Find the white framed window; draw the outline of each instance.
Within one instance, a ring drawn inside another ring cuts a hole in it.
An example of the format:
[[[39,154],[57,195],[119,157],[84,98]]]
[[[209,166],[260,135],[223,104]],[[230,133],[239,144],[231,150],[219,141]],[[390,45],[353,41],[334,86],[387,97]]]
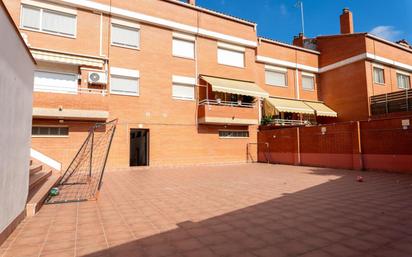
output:
[[[222,138],[248,138],[249,136],[249,132],[247,131],[239,131],[223,130],[219,130],[219,137]]]
[[[194,100],[195,98],[195,89],[196,79],[191,77],[177,76],[174,75],[172,78],[172,96],[174,99],[187,100]]]
[[[139,79],[140,75],[138,71],[121,68],[112,67],[110,70],[110,93],[115,94],[133,96],[139,96],[140,92],[139,91]]]
[[[287,69],[285,68],[283,68],[268,66],[266,64],[265,69],[265,82],[266,84],[274,86],[287,87]]]
[[[34,91],[42,92],[63,93],[73,94],[77,94],[78,88],[78,74],[66,73],[55,72],[45,71],[34,71]]]
[[[219,64],[243,68],[245,67],[245,48],[224,43],[218,43],[217,55],[217,59]]]
[[[140,45],[140,26],[137,24],[128,21],[116,19],[112,19],[111,40],[111,44],[117,46],[136,49],[139,49]]]
[[[189,35],[177,33],[173,33],[172,46],[172,55],[178,57],[193,59],[195,58],[195,37]]]
[[[384,75],[384,71],[383,67],[374,66],[373,69],[373,75],[374,83],[380,84],[384,84],[385,82]]]
[[[397,84],[399,89],[409,89],[410,87],[410,78],[409,74],[400,72],[398,72],[396,73],[397,77]]]
[[[64,126],[43,126],[33,125],[32,128],[32,137],[68,137],[69,133],[69,128]]]
[[[313,91],[315,88],[315,76],[314,74],[306,73],[302,73],[302,87],[304,90]]]
[[[23,4],[21,8],[21,17],[20,24],[21,28],[43,32],[51,34],[72,37],[76,37],[77,23],[77,17],[76,12],[70,11],[68,13],[58,10],[62,9],[63,10],[66,8],[56,8],[57,10],[48,9],[40,6],[34,6]]]

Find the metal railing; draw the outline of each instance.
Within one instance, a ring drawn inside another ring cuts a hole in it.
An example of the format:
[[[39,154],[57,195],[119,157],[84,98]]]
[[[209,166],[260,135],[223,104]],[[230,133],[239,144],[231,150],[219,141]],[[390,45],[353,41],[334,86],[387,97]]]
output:
[[[204,99],[199,102],[199,105],[217,105],[222,106],[239,107],[248,108],[252,108],[256,105],[253,103],[247,103],[239,101],[238,102],[230,101],[216,100],[208,99]]]
[[[79,87],[78,90],[79,93],[84,94],[95,94],[105,96],[107,95],[107,90],[105,89],[99,89],[89,88]]]
[[[297,120],[279,119],[275,119],[269,122],[269,124],[284,126],[288,126],[303,125],[310,125],[311,123],[310,121],[306,120]]]

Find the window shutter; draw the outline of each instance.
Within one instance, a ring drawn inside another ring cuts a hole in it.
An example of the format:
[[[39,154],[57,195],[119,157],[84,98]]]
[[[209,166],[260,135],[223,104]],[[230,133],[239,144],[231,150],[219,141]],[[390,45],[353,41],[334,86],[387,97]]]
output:
[[[286,86],[286,73],[279,72],[266,70],[265,73],[265,78],[266,84],[270,85],[281,86]]]
[[[218,48],[218,63],[226,65],[234,66],[239,67],[244,67],[244,54],[245,53],[232,50],[222,48]]]
[[[180,39],[173,38],[173,55],[176,56],[188,58],[194,59],[194,42],[189,41]]]
[[[76,18],[74,15],[70,15],[47,10],[43,10],[42,26],[42,30],[55,33],[60,33],[62,34],[74,36],[75,35],[76,25]]]
[[[135,28],[132,28],[116,24],[112,24],[112,43],[114,44],[131,47],[138,48],[139,46],[139,29]]]
[[[175,83],[173,83],[172,96],[175,98],[190,99],[194,99],[194,85],[190,85]]]
[[[114,75],[111,75],[110,86],[110,92],[116,94],[135,95],[139,95],[138,78],[131,78]]]
[[[21,21],[22,23],[21,25],[26,28],[36,29],[40,29],[40,10],[39,8],[27,6],[23,6],[22,9],[22,17]]]
[[[308,76],[302,76],[302,88],[308,90],[313,90],[314,88],[314,77]]]
[[[49,72],[40,71],[36,71],[34,75],[34,90],[37,91],[53,92],[62,93],[77,93],[78,87],[77,78],[77,74],[69,74]]]

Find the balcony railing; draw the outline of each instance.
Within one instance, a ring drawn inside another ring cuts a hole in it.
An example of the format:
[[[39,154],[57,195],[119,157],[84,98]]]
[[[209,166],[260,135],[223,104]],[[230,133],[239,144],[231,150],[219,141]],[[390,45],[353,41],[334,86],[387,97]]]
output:
[[[201,124],[213,124],[236,125],[258,125],[258,109],[256,108],[256,104],[252,103],[232,102],[227,101],[213,100],[205,99],[200,101],[198,107],[198,122]]]
[[[106,89],[102,89],[86,88],[81,87],[79,88],[78,89],[78,93],[83,94],[88,94],[101,95],[106,96],[108,91]]]
[[[407,89],[409,90],[405,90],[384,94],[378,95],[370,97],[371,113],[373,115],[383,115],[391,113],[403,112],[407,112],[412,111],[412,89]]]
[[[240,101],[236,102],[230,101],[224,101],[218,100],[204,99],[199,102],[199,105],[217,105],[224,106],[237,107],[252,108],[256,105],[253,103],[245,103]]]
[[[271,124],[281,126],[291,126],[306,125],[310,125],[311,123],[310,121],[306,120],[297,120],[279,119],[275,119],[268,123]]]

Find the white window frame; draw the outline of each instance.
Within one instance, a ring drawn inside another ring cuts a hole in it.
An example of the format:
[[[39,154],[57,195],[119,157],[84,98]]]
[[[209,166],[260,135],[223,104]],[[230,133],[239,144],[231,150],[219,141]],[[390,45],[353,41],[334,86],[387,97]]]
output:
[[[220,139],[246,139],[250,137],[250,134],[248,130],[219,130],[218,133]],[[246,132],[247,134],[248,135],[243,137],[222,136],[221,137],[220,132]]]
[[[217,60],[218,64],[219,64],[232,67],[241,68],[245,68],[246,64],[246,57],[245,55],[246,49],[243,47],[238,46],[220,42],[218,42],[217,45]],[[237,53],[241,53],[243,56],[243,60],[242,65],[239,65],[229,64],[221,62],[220,58],[219,57],[219,50],[236,52]]]
[[[403,90],[410,89],[411,87],[411,77],[409,73],[401,71],[396,71],[396,81],[398,89],[405,89]],[[405,88],[400,87],[398,81],[398,75],[400,75],[408,77],[409,83],[409,85]]]
[[[288,72],[287,68],[276,67],[274,66],[265,65],[265,71],[264,69],[265,75],[265,84],[271,86],[286,88],[288,87]],[[277,73],[282,74],[285,76],[285,85],[279,85],[268,83],[268,81],[266,79],[266,72],[273,72]]]
[[[196,38],[193,36],[179,33],[173,32],[172,37],[172,55],[175,57],[183,58],[193,60],[197,59],[196,58]],[[174,48],[173,44],[175,43],[175,40],[184,41],[188,42],[193,43],[193,57],[183,56],[185,55],[179,55],[179,54],[174,52]]]
[[[193,101],[196,99],[196,79],[192,77],[188,77],[182,76],[173,75],[172,78],[172,99],[176,100]],[[173,86],[175,85],[189,86],[193,87],[193,98],[180,97],[176,96],[173,95]]]
[[[37,125],[33,124],[32,126],[32,130],[34,126],[35,127],[42,128],[40,127],[47,128],[67,128],[67,135],[33,135],[31,131],[31,137],[34,138],[68,138],[70,134],[70,128],[68,126],[54,125]]]
[[[302,90],[309,91],[315,91],[316,89],[316,75],[312,73],[310,73],[302,72],[301,75],[302,79],[301,77]],[[303,79],[304,77],[308,78],[311,77],[313,81],[313,88],[309,89],[303,87]]]
[[[385,85],[385,68],[383,66],[377,65],[374,64],[372,67],[372,75],[373,83],[376,84],[381,85]],[[382,74],[383,82],[377,81],[375,79],[375,69],[379,69],[382,70]]]
[[[78,22],[77,11],[64,7],[58,6],[51,4],[43,3],[31,0],[27,0],[21,2],[20,9],[20,19],[19,24],[20,22],[19,28],[23,30],[31,31],[41,33],[70,38],[77,38],[77,24]],[[60,13],[63,15],[67,15],[74,16],[75,22],[74,35],[71,35],[62,33],[47,31],[43,31],[43,14],[44,10],[50,11],[56,13]],[[39,29],[24,27],[23,24],[23,10],[24,6],[31,8],[39,9],[40,12],[39,17]]]
[[[34,78],[35,80],[35,73],[38,72],[51,73],[67,75],[74,75],[72,76],[76,77],[76,81],[77,85],[76,90],[75,92],[64,91],[60,91],[56,90],[57,91],[47,90],[39,90],[35,88],[35,84],[34,84],[33,89],[34,92],[44,92],[49,93],[68,94],[78,94],[79,90],[78,79],[79,81],[79,74],[78,74],[71,72],[65,72],[52,70],[42,69],[36,69],[34,72]],[[34,82],[33,80],[33,84]]]
[[[111,67],[110,70],[110,81],[109,79],[110,85],[109,84],[110,90],[109,89],[110,94],[118,95],[131,96],[140,96],[140,72],[137,70],[128,69],[115,67]],[[121,78],[138,80],[137,81],[137,93],[128,93],[124,92],[112,91],[112,79],[111,81],[112,76]]]
[[[110,30],[111,28],[110,38],[110,42],[111,46],[121,47],[124,48],[136,50],[140,50],[141,42],[141,31],[140,26],[139,24],[124,20],[113,18],[111,20]],[[138,36],[138,45],[137,47],[125,45],[113,42],[113,25],[115,26],[122,27],[126,29],[133,30],[137,30]]]

